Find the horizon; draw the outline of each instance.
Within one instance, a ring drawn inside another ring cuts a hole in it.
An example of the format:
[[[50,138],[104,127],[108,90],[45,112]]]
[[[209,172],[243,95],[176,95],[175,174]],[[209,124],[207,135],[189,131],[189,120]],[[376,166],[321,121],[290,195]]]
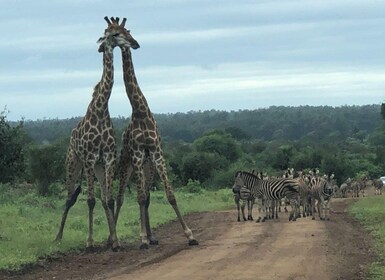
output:
[[[167,115],[186,114],[184,115],[191,114],[196,114],[214,111],[216,112],[237,113],[237,112],[250,111],[267,110],[278,107],[291,108],[312,107],[317,108],[324,107],[336,109],[346,107],[356,107],[377,106],[379,107],[383,104],[366,104],[358,105],[352,104],[354,105],[340,105],[336,106],[328,105],[296,105],[298,106],[272,105],[267,107],[263,107],[252,109],[225,110],[219,109],[195,110],[184,112],[153,113],[155,115]],[[56,118],[58,117],[53,118],[31,119],[8,120],[10,119],[5,118],[12,123],[23,121],[24,122],[28,122],[51,121],[62,121],[72,119],[80,119],[84,116],[70,116],[72,117],[60,118]],[[129,119],[132,115],[126,116],[119,115],[117,116],[111,116],[111,119],[121,119],[119,118]],[[7,116],[7,114],[4,115]]]

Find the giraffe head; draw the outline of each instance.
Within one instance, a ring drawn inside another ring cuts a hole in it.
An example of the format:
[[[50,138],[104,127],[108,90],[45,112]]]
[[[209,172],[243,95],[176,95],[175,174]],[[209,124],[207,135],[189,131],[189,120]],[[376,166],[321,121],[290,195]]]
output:
[[[117,46],[121,48],[130,48],[136,49],[140,47],[137,41],[131,36],[130,31],[125,28],[126,18],[123,18],[122,22],[119,25],[119,18],[111,17],[111,21],[106,15],[105,19],[108,25],[103,35],[96,43],[100,43],[99,52],[104,52],[107,45],[113,48]]]

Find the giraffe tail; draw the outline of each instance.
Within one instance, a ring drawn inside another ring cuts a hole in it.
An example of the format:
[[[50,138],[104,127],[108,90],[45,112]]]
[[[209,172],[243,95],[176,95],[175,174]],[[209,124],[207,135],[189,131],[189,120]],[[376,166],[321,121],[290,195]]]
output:
[[[66,202],[66,207],[67,209],[73,206],[76,202],[79,195],[81,191],[81,186],[83,174],[83,170],[82,168],[80,182],[78,186],[75,190],[71,196]]]
[[[81,185],[79,185],[75,190],[73,194],[71,196],[66,202],[66,207],[68,208],[73,206],[76,202],[79,195],[81,191]]]

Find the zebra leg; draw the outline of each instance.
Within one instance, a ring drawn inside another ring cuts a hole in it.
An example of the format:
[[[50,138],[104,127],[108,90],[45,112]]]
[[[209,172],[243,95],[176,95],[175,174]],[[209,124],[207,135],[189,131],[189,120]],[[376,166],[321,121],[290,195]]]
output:
[[[330,197],[326,204],[326,211],[325,215],[326,213],[325,217],[326,215],[326,220],[330,220],[330,202],[331,198]]]
[[[261,218],[262,206],[261,199],[257,198],[258,209],[258,213],[259,215],[257,221],[256,219],[256,223],[257,223],[261,222]]]
[[[239,201],[236,197],[234,199],[237,206],[237,221],[240,222],[240,213],[241,211]]]
[[[247,221],[247,219],[245,215],[245,204],[243,203],[241,207],[242,215],[243,220],[246,221]]]
[[[293,201],[294,205],[294,217],[293,221],[297,221],[296,220],[300,215],[300,206],[298,201],[296,200]]]
[[[254,220],[252,216],[252,212],[254,203],[254,199],[250,199],[246,202],[248,203],[248,220],[252,221]]]
[[[317,209],[319,216],[320,220],[324,220],[323,215],[322,217],[322,212],[320,212],[324,210],[320,208],[322,207],[323,209],[323,203],[320,201],[318,201],[317,204]]]
[[[278,214],[279,204],[279,200],[275,200],[275,218],[278,219]]]
[[[297,217],[298,205],[297,201],[293,200],[290,201],[291,207],[291,211],[289,217],[289,221],[296,221]]]
[[[313,197],[311,200],[311,208],[312,214],[311,212],[312,216],[312,220],[315,220],[315,210],[314,212],[315,208],[315,200]]]

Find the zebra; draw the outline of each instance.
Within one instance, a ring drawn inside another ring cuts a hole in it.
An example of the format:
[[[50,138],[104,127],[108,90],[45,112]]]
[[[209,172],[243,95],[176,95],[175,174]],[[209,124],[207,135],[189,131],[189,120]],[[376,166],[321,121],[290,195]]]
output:
[[[298,175],[299,176],[294,179],[298,181],[299,189],[299,195],[300,199],[299,210],[302,205],[302,217],[310,216],[312,213],[311,206],[310,185],[310,180],[309,176],[305,176],[302,171],[298,171]],[[300,216],[301,212],[300,214],[299,212],[299,218]]]
[[[241,193],[245,190],[249,190],[251,198],[257,199],[260,209],[262,207],[261,203],[265,202],[266,213],[262,220],[265,221],[268,216],[268,209],[272,209],[273,215],[274,218],[274,211],[275,207],[271,207],[272,205],[274,206],[275,202],[282,198],[286,196],[290,200],[292,204],[292,209],[289,217],[289,221],[295,221],[297,217],[298,208],[299,192],[299,188],[297,180],[287,179],[276,179],[264,180],[259,178],[255,175],[251,173],[243,171],[238,171],[235,175],[235,181],[233,187],[233,192],[239,192]],[[261,215],[260,212],[258,217],[257,222],[261,222]]]
[[[315,204],[317,201],[317,209],[319,216],[320,220],[330,220],[330,206],[329,206],[333,192],[333,188],[329,181],[323,178],[319,177],[313,177],[311,180],[311,188],[310,192],[311,196],[311,200],[312,220],[315,220]],[[328,177],[332,179],[332,176]],[[322,205],[322,210],[321,208]]]
[[[347,190],[351,191],[353,199],[354,197],[358,198],[359,197],[359,193],[364,189],[364,185],[362,180],[360,179],[354,179],[350,185],[350,188]]]
[[[242,212],[242,216],[244,221],[249,220],[253,220],[252,213],[252,208],[254,203],[254,199],[250,196],[250,191],[246,189],[243,189],[235,192],[233,188],[234,197],[234,201],[237,206],[238,215],[237,217],[237,221],[239,222],[241,221],[240,217]],[[248,216],[246,219],[245,212],[245,207],[247,204],[248,212]]]
[[[251,221],[253,220],[252,214],[252,210],[255,200],[251,195],[250,197],[250,190],[246,189],[243,189],[235,192],[233,188],[234,200],[234,201],[237,207],[237,213],[238,211],[237,220],[239,223],[241,220],[240,218],[241,214],[244,221],[248,220]],[[245,207],[247,204],[248,214],[247,218],[246,219],[245,212]],[[254,174],[255,170],[253,169],[250,174]]]
[[[283,171],[282,178],[289,179],[293,179],[294,177],[294,168],[287,168],[287,169]],[[286,214],[288,212],[287,207],[289,204],[289,202],[285,197],[277,202],[278,203],[279,211],[280,213],[281,211],[281,205],[284,206],[284,210]]]
[[[350,188],[350,185],[352,181],[351,178],[348,178],[345,182],[341,184],[340,189],[341,194],[342,198],[346,198],[347,197],[347,193]]]
[[[373,183],[372,183],[375,189],[375,195],[382,195],[382,189],[384,186],[384,184],[382,180],[380,179],[376,179],[378,180],[373,180]]]

